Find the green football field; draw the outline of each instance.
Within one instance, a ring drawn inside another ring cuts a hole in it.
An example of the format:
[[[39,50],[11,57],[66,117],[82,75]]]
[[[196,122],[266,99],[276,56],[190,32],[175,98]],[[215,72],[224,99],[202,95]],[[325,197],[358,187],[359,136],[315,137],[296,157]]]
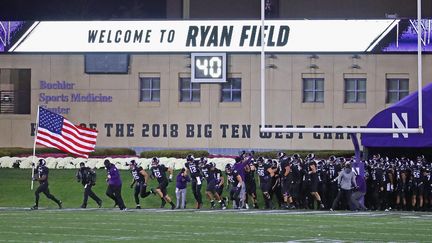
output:
[[[178,242],[187,241],[214,242],[352,242],[432,242],[432,213],[420,212],[356,212],[341,211],[331,212],[327,211],[279,210],[268,211],[264,210],[209,210],[207,199],[203,210],[180,210],[158,209],[161,200],[153,195],[141,201],[141,205],[146,208],[141,210],[131,209],[124,212],[112,207],[113,202],[104,195],[105,187],[103,170],[98,170],[98,181],[94,191],[104,200],[104,207],[98,210],[94,201],[89,200],[89,209],[79,209],[82,198],[82,188],[74,179],[75,170],[50,170],[50,192],[62,200],[64,209],[59,210],[55,204],[41,195],[40,209],[36,211],[29,210],[34,200],[34,192],[30,190],[30,171],[17,169],[0,169],[0,242],[109,242],[127,241],[132,242]],[[124,200],[129,208],[135,208],[132,191],[128,186],[131,178],[127,171],[122,171]],[[173,196],[174,183],[170,183],[168,192]],[[189,188],[187,201],[194,202]],[[153,181],[149,186],[156,186]],[[192,207],[192,202],[187,207]]]
[[[137,242],[187,242],[191,241],[208,242],[338,242],[432,242],[431,226],[432,220],[431,214],[409,213],[378,213],[370,212],[362,213],[302,211],[289,211],[233,210],[219,211],[215,210],[187,211],[147,209],[139,210],[132,209],[124,212],[117,209],[41,209],[37,211],[33,211],[22,209],[0,208],[0,241],[15,242],[57,242],[61,241],[78,242],[118,242],[122,241]]]

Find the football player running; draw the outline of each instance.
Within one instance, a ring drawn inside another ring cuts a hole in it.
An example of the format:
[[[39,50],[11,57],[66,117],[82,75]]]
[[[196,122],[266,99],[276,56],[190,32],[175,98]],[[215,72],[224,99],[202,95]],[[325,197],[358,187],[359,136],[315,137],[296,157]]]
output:
[[[171,180],[172,178],[173,172],[172,168],[168,168],[161,164],[160,163],[158,158],[154,157],[152,160],[151,165],[151,169],[152,177],[157,179],[158,183],[159,183],[157,189],[156,187],[156,192],[160,197],[162,202],[161,204],[161,208],[163,208],[164,207],[166,202],[170,204],[171,205],[171,209],[175,209],[175,205],[167,193],[167,187],[169,182],[166,176],[166,172],[168,171],[170,175],[169,176]],[[152,188],[152,192],[154,192]]]
[[[32,179],[39,182],[39,186],[35,192],[35,205],[30,209],[35,210],[37,210],[39,205],[39,195],[40,193],[44,193],[46,197],[57,203],[58,206],[61,210],[62,206],[62,201],[58,199],[50,193],[48,186],[48,178],[49,170],[44,159],[39,159],[39,163],[35,170],[35,175]]]
[[[199,160],[194,160],[196,159],[192,155],[188,155],[186,159],[185,167],[188,171],[186,172],[190,175],[192,179],[191,185],[193,194],[196,201],[196,209],[200,209],[201,208],[203,203],[202,198],[201,190],[202,186],[202,181],[201,172],[199,166]]]
[[[139,197],[144,198],[148,196],[151,192],[147,191],[147,185],[149,177],[147,173],[141,166],[137,165],[136,161],[135,160],[131,160],[129,164],[130,169],[132,177],[132,184],[131,182],[130,188],[134,188],[134,197],[136,204],[136,209],[141,209],[141,207]]]

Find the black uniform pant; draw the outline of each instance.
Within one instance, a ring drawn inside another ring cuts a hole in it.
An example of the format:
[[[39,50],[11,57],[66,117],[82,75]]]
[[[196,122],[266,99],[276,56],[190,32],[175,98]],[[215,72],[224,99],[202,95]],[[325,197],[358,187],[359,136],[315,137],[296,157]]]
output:
[[[50,193],[48,186],[48,182],[43,182],[45,183],[41,183],[35,192],[35,205],[37,208],[39,201],[39,195],[40,193],[44,193],[46,196],[48,198],[52,200],[58,204],[59,205],[60,205],[60,201],[51,194]]]
[[[325,203],[326,208],[332,208],[332,203],[335,199],[338,193],[338,186],[337,182],[329,182],[331,183],[327,184],[327,192],[324,196],[325,200],[324,200],[326,204]]]
[[[193,179],[191,184],[192,188],[192,190],[195,200],[200,204],[202,204],[202,199],[201,190],[202,184],[198,185],[197,180],[195,179]]]
[[[112,199],[118,205],[121,210],[126,208],[126,207],[122,198],[121,193],[121,185],[118,186],[114,185],[108,185],[107,192],[106,190],[106,195]]]
[[[352,193],[352,190],[347,190],[341,189],[338,193],[332,205],[332,209],[336,209],[340,200],[343,198],[345,199],[345,205],[348,204],[351,210],[351,205],[350,205]]]
[[[82,207],[86,207],[87,205],[89,195],[98,205],[100,205],[102,201],[92,190],[93,185],[86,184],[84,187],[84,194]]]
[[[148,196],[151,192],[147,192],[146,189],[147,187],[144,182],[138,182],[135,184],[134,197],[136,204],[140,204],[139,197],[144,198]]]

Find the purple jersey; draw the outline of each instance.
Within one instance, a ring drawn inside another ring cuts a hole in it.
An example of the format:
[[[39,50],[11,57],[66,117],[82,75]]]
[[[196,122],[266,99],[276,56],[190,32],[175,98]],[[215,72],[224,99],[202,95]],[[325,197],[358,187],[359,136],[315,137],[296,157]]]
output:
[[[176,178],[176,188],[181,189],[185,189],[187,185],[187,182],[190,182],[190,177],[188,176],[183,176],[182,173],[179,173]]]
[[[237,170],[243,181],[245,180],[245,167],[251,162],[252,158],[250,156],[248,159],[243,161],[244,162],[239,162],[234,164],[233,169]]]
[[[120,186],[122,185],[122,183],[119,171],[118,170],[115,166],[116,165],[111,164],[108,170],[107,171],[108,179],[108,183],[109,185]]]

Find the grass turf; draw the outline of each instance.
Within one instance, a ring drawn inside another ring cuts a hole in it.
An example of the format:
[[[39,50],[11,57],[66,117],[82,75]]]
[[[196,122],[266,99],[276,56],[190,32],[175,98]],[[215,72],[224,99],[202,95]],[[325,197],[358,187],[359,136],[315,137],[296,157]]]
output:
[[[38,182],[34,182],[34,189],[32,192],[30,189],[31,170],[11,169],[0,169],[0,207],[31,207],[34,203],[34,191],[38,187]],[[63,207],[68,208],[77,208],[82,204],[83,192],[82,184],[77,182],[75,176],[77,170],[59,170],[51,169],[49,172],[49,187],[51,194],[63,201]],[[112,207],[114,202],[105,195],[106,187],[105,178],[106,180],[106,174],[105,170],[101,169],[97,171],[97,179],[96,186],[93,187],[93,191],[103,200],[104,207]],[[133,195],[133,190],[129,186],[132,181],[130,171],[120,171],[123,182],[122,192],[122,196],[127,207],[131,208],[135,208],[135,203]],[[144,199],[140,199],[141,206],[145,208],[159,208],[161,201],[158,196],[151,195]],[[39,205],[42,207],[57,208],[57,205],[52,201],[48,199],[42,194],[40,194],[40,201]],[[195,201],[189,185],[188,186],[187,200],[189,203],[188,207],[192,208]],[[168,195],[175,201],[175,182],[171,182],[168,187]],[[156,180],[150,180],[147,190],[158,185]],[[204,195],[205,187],[204,185],[202,191],[205,207],[209,208],[210,206]],[[89,197],[88,203],[88,207],[97,207],[96,203]],[[173,179],[175,179],[176,172]]]
[[[90,242],[126,241],[133,242],[173,242],[190,241],[213,242],[258,242],[319,241],[323,242],[336,241],[363,242],[431,242],[430,226],[432,219],[429,215],[414,214],[382,213],[345,213],[286,211],[267,212],[263,211],[203,211],[139,210],[131,210],[124,212],[112,209],[62,210],[55,209],[34,211],[26,210],[14,210],[9,208],[0,210],[0,241],[22,241],[55,242],[59,241]]]
[[[153,209],[121,211],[111,208],[112,202],[105,195],[104,171],[98,171],[98,180],[94,190],[104,201],[104,209],[77,209],[82,201],[82,187],[74,178],[75,170],[50,170],[50,191],[64,202],[65,210],[58,210],[54,202],[48,200],[41,194],[40,210],[34,212],[27,209],[33,205],[34,198],[33,191],[30,191],[30,170],[10,169],[0,169],[0,241],[16,242],[79,241],[91,241],[96,242],[117,241],[141,242],[145,241],[162,242],[197,241],[246,242],[329,241],[386,242],[432,242],[432,235],[430,228],[432,221],[432,213],[401,213],[367,212],[363,213],[310,211],[301,211],[225,210],[196,210],[165,210]],[[121,171],[124,183],[123,196],[127,206],[131,208],[135,207],[132,190],[128,187],[131,177],[127,171]],[[161,200],[152,196],[141,200],[141,206],[148,208],[158,208]],[[169,194],[174,198],[174,182],[169,187]],[[188,188],[188,202],[194,202],[190,188]],[[96,203],[89,199],[89,207],[96,207]],[[149,186],[156,186],[153,180]],[[208,201],[204,207],[209,208]]]

